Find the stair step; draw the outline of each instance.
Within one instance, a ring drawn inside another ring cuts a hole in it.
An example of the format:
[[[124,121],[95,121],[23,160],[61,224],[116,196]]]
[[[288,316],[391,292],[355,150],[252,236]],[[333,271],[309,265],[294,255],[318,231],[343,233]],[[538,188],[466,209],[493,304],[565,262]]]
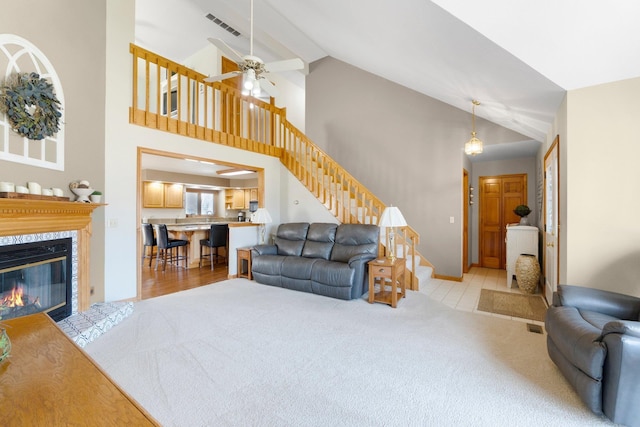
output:
[[[424,285],[430,281],[433,272],[433,268],[428,266],[418,266],[416,270],[417,270],[415,275],[418,280],[419,284],[419,289],[422,289]]]

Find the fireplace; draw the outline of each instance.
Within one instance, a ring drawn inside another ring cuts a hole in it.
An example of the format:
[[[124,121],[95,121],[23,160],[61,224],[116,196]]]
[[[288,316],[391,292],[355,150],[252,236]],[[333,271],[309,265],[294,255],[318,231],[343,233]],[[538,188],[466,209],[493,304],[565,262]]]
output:
[[[0,246],[0,314],[3,320],[27,315],[39,312],[46,312],[53,320],[58,321],[72,314],[72,238],[62,238],[53,240],[45,240],[4,246]]]

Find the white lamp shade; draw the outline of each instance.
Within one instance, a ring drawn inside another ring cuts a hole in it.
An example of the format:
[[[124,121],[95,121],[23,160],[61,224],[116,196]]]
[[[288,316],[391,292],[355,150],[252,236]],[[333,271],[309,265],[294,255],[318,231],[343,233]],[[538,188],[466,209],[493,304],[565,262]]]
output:
[[[253,215],[252,221],[255,223],[260,224],[264,224],[271,223],[272,219],[269,213],[266,209],[267,208],[258,208],[254,214]]]
[[[389,206],[384,210],[379,223],[379,227],[402,227],[407,226],[407,222],[398,208],[394,206]]]

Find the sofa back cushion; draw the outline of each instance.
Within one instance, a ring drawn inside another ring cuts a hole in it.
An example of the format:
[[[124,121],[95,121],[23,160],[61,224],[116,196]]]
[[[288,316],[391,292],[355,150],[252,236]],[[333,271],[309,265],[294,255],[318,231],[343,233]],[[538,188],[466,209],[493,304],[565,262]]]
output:
[[[279,225],[275,240],[275,244],[278,249],[278,255],[301,256],[307,234],[309,227],[309,223],[288,223]]]
[[[330,259],[331,252],[334,245],[337,227],[337,224],[327,223],[314,223],[309,226],[306,241],[302,253],[302,257],[313,258]]]
[[[333,261],[348,262],[351,257],[362,254],[368,254],[374,257],[378,254],[379,227],[375,225],[353,224],[342,224],[337,227],[335,242],[330,259]]]

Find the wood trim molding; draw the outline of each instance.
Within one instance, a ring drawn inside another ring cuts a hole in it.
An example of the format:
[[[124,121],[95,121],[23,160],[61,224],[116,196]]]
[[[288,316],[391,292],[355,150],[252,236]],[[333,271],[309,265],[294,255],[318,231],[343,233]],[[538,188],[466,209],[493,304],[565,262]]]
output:
[[[443,280],[451,281],[462,282],[463,280],[463,276],[458,277],[454,276],[441,275],[437,274],[436,273],[435,278]]]
[[[90,258],[91,216],[93,211],[102,204],[22,199],[0,199],[0,236],[6,236],[74,230],[78,231],[77,239],[78,249],[78,311],[88,310],[90,303],[89,265]]]

